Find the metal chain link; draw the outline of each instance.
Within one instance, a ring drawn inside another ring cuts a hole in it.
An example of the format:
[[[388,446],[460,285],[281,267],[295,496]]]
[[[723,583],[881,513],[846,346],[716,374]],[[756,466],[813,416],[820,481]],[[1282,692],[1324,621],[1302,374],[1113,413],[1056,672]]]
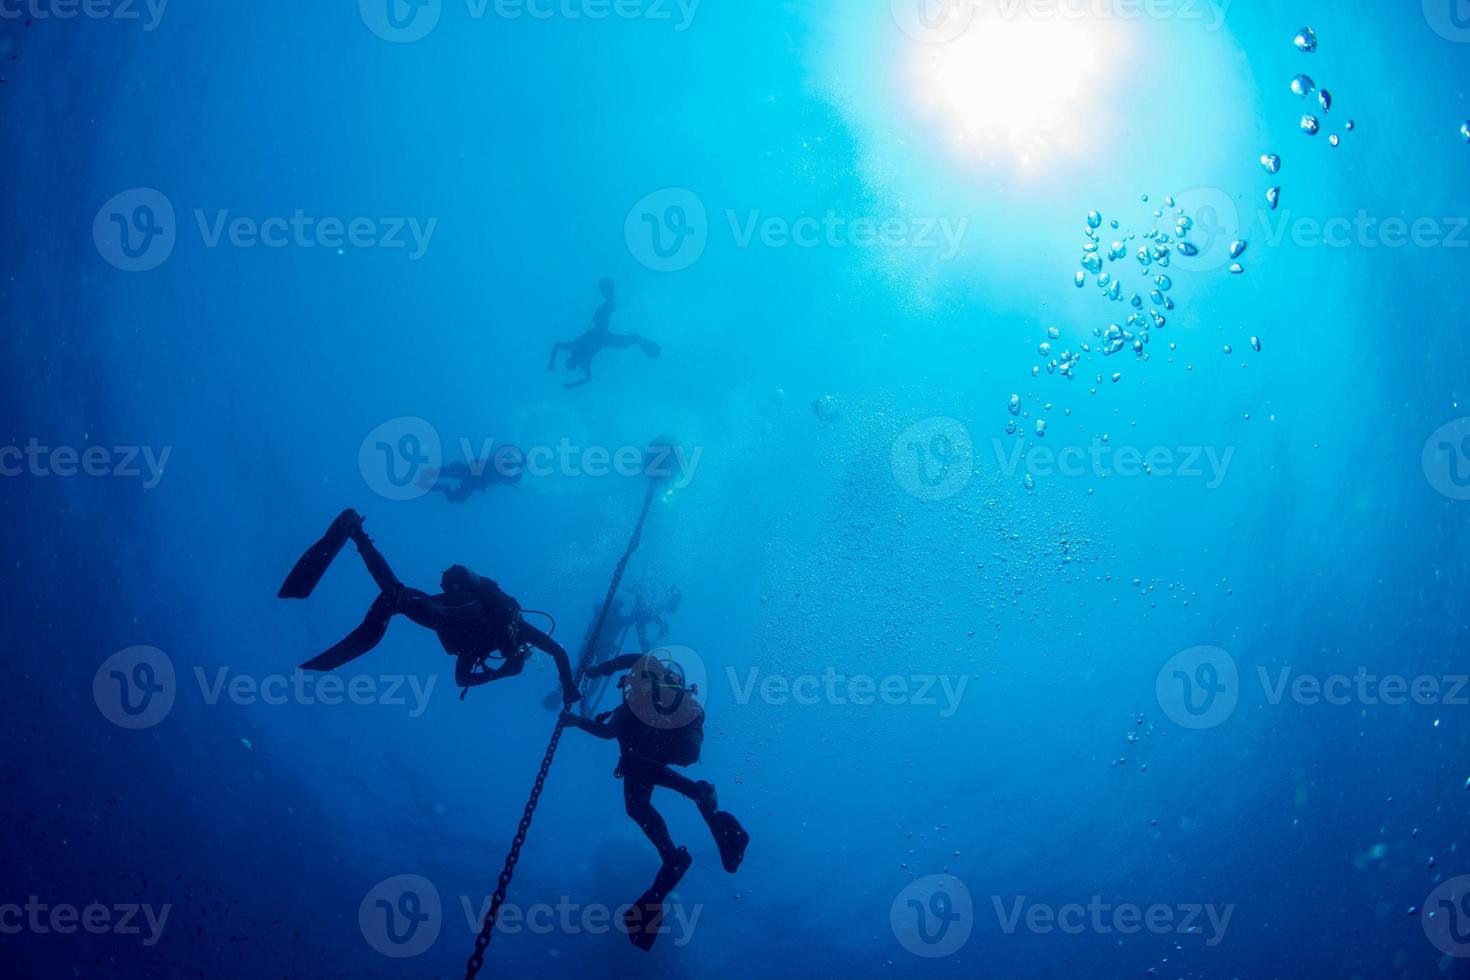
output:
[[[559,717],[551,738],[498,880],[498,884],[475,942],[474,950],[467,963],[466,980],[474,980],[484,965],[485,955],[510,885],[562,736],[566,727],[565,719]],[[658,486],[656,482],[649,486],[637,524],[626,549],[615,570],[602,610],[579,660],[574,681],[576,688],[580,688],[613,601],[628,564],[637,548]]]

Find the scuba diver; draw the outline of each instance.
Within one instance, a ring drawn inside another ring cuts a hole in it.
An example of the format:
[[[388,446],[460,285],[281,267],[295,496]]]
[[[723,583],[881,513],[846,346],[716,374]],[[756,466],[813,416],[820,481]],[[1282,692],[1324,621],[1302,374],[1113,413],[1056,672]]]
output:
[[[642,651],[652,650],[661,644],[669,632],[669,626],[664,617],[677,612],[683,598],[679,590],[671,587],[658,592],[656,598],[650,596],[656,589],[645,581],[633,587],[632,612],[625,612],[623,604],[616,600],[609,610],[597,643],[590,656],[589,667],[601,664],[621,655],[630,632],[635,633]],[[601,699],[608,675],[592,675],[594,679],[583,694],[584,707],[595,708]],[[546,710],[556,710],[562,703],[561,691],[553,690],[542,700]],[[602,614],[604,603],[597,603],[592,607],[587,643]]]
[[[428,491],[442,493],[449,503],[466,503],[475,493],[486,491],[496,485],[518,486],[524,471],[519,466],[508,472],[510,468],[501,465],[498,456],[495,461],[488,459],[474,462],[462,461],[450,463],[437,470],[425,474],[433,480]]]
[[[548,370],[555,370],[559,353],[567,352],[565,366],[568,371],[581,371],[584,376],[580,379],[566,384],[565,388],[569,390],[588,383],[592,380],[591,364],[596,355],[606,349],[624,349],[637,344],[648,357],[656,359],[661,355],[661,348],[655,342],[636,334],[616,334],[610,331],[610,317],[616,309],[615,284],[611,278],[603,278],[598,284],[604,300],[594,314],[593,327],[574,340],[556,343],[552,349]]]
[[[432,596],[401,584],[363,529],[363,516],[347,508],[334,521],[324,536],[303,554],[277,594],[282,598],[307,598],[348,540],[352,539],[381,593],[371,606],[363,622],[338,644],[299,667],[303,670],[325,672],[339,668],[373,649],[382,639],[393,616],[400,614],[436,633],[446,652],[456,657],[456,683],[464,690],[523,672],[532,645],[554,657],[562,684],[564,704],[570,706],[580,699],[566,651],[548,635],[525,621],[519,603],[491,580],[480,576],[461,565],[453,565],[442,574],[440,595]],[[492,658],[503,659],[504,665],[492,669],[487,662]]]
[[[663,902],[687,872],[693,860],[687,848],[676,846],[661,815],[651,803],[653,789],[664,786],[693,801],[712,833],[727,873],[737,873],[749,842],[749,835],[734,816],[718,809],[717,789],[708,781],[694,781],[670,768],[697,763],[703,739],[704,712],[678,665],[650,655],[628,653],[587,670],[590,677],[604,677],[625,669],[629,671],[619,682],[625,702],[613,711],[589,718],[566,711],[564,722],[602,739],[618,741],[621,757],[614,775],[624,780],[625,810],[657,849],[662,863],[653,885],[623,916],[631,942],[647,952],[656,940],[665,912]]]

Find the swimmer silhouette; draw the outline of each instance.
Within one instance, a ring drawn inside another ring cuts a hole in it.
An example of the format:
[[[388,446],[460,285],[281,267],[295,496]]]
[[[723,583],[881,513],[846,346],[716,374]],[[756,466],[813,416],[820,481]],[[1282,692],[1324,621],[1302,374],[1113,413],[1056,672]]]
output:
[[[565,368],[570,371],[581,371],[584,377],[564,385],[569,390],[592,381],[591,364],[597,354],[606,349],[623,349],[637,345],[651,358],[659,358],[662,349],[655,342],[636,334],[616,334],[610,330],[610,318],[616,309],[615,286],[613,280],[604,277],[599,284],[604,301],[594,313],[593,327],[574,340],[556,343],[552,349],[548,370],[556,370],[558,356],[566,351]]]
[[[719,810],[716,789],[710,782],[693,780],[674,771],[672,765],[685,766],[697,763],[703,739],[704,712],[678,666],[649,655],[627,654],[588,669],[589,677],[609,676],[621,670],[629,671],[620,682],[625,702],[615,710],[592,719],[568,712],[562,716],[568,725],[619,744],[620,760],[614,775],[623,779],[626,811],[658,851],[662,864],[653,885],[624,915],[630,941],[647,952],[656,940],[665,912],[663,903],[693,862],[689,850],[675,845],[663,817],[651,803],[654,788],[669,788],[694,802],[712,833],[726,871],[734,874],[742,864],[750,836],[733,815]]]
[[[456,657],[456,684],[466,689],[523,672],[531,647],[545,651],[555,659],[562,684],[564,703],[571,706],[579,697],[566,651],[545,633],[525,621],[520,604],[493,581],[457,564],[444,571],[441,581],[441,594],[432,596],[401,584],[363,529],[363,517],[353,509],[343,511],[320,540],[304,553],[278,592],[281,598],[307,598],[348,539],[353,540],[381,593],[373,603],[362,623],[339,643],[299,668],[308,671],[332,671],[367,653],[381,641],[393,616],[400,614],[436,633],[445,651]],[[505,661],[499,668],[490,668],[488,662],[491,658]]]

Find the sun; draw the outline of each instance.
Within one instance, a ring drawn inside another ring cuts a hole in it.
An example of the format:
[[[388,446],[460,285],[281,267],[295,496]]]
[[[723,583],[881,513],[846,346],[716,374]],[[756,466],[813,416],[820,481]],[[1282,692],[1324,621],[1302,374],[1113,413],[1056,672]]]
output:
[[[912,48],[911,74],[915,101],[933,120],[944,140],[959,152],[991,162],[1007,158],[1023,168],[1035,168],[1059,156],[1083,153],[1094,136],[1110,89],[1106,68],[1124,63],[1119,37],[1108,22],[1100,18],[1003,15],[1005,5],[977,15],[958,37],[938,43],[920,43]]]

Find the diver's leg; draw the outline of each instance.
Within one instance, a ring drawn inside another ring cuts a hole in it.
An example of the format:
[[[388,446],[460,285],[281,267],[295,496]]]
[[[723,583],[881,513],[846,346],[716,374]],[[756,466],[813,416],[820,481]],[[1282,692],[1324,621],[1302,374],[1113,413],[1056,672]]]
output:
[[[565,384],[564,387],[567,390],[571,390],[589,383],[592,379],[592,374],[589,366],[583,368],[584,374],[581,379]]]
[[[649,769],[647,775],[655,785],[675,791],[695,803],[706,820],[718,809],[717,793],[713,784],[706,781],[695,781],[666,765]]]
[[[383,639],[391,619],[397,610],[394,599],[386,595],[380,595],[370,608],[363,622],[345,638],[328,650],[300,666],[300,670],[323,672],[334,670],[370,651]]]
[[[394,574],[383,556],[378,550],[372,540],[360,525],[352,532],[352,537],[367,568],[382,593],[389,595],[394,595],[403,591],[404,587]]]
[[[521,619],[517,627],[518,636],[535,647],[551,655],[555,661],[562,686],[566,703],[573,703],[581,698],[573,675],[567,651],[549,635]]]
[[[656,848],[662,861],[667,863],[673,859],[677,851],[664,820],[650,802],[655,783],[639,773],[625,773],[624,782],[625,809],[627,813],[637,824]]]
[[[635,345],[641,348],[646,355],[656,360],[661,354],[661,348],[656,342],[637,334],[615,334],[609,333],[607,337],[607,346],[616,349],[624,349]]]

